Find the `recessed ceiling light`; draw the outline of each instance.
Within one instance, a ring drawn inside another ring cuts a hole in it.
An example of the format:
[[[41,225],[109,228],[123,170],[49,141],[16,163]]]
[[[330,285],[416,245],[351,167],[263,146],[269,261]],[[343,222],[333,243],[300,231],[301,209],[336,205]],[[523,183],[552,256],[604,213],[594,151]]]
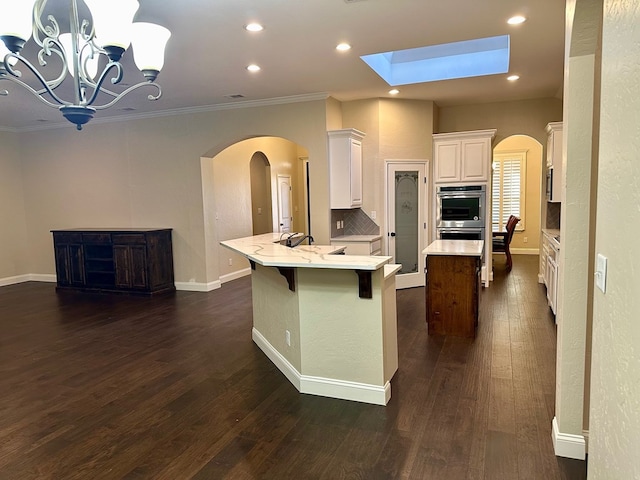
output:
[[[393,89],[388,92],[388,93],[392,95],[396,95],[400,93],[401,92],[397,89]]]
[[[511,81],[515,81],[519,79],[520,78],[519,75],[517,75],[513,74],[515,75],[511,75],[507,77],[507,80]]]
[[[351,49],[351,45],[350,45],[347,43],[341,43],[336,46],[336,47],[337,50],[342,51],[347,51]]]
[[[250,23],[248,24],[244,27],[247,31],[256,32],[262,31],[264,28],[261,24],[257,23],[253,22],[255,23]]]
[[[261,70],[260,66],[259,66],[255,64],[251,64],[246,67],[248,71],[252,72],[256,72]]]
[[[515,15],[507,20],[507,23],[511,25],[516,25],[524,23],[526,21],[526,17],[525,17],[521,15]]]

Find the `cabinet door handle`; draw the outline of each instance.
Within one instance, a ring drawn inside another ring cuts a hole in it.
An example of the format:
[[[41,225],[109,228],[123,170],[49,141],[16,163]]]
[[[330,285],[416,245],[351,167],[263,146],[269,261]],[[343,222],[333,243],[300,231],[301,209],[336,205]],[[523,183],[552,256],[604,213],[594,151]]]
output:
[[[396,233],[395,232],[391,232],[390,231],[389,236],[394,237],[396,236]]]

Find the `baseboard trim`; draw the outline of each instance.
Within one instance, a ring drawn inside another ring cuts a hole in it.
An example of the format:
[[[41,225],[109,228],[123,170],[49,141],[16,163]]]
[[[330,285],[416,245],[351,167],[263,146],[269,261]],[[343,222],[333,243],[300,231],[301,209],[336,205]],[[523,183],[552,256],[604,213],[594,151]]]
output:
[[[251,269],[252,268],[248,267],[247,268],[240,270],[224,275],[220,276],[220,281],[222,284],[247,276],[251,274]]]
[[[0,279],[0,287],[5,286],[32,281],[52,283],[56,283],[57,279],[55,274],[27,274],[11,277],[7,277]],[[185,291],[208,292],[222,287],[221,280],[208,283],[184,282],[175,282],[176,289]]]
[[[260,332],[252,328],[252,338],[255,343],[294,386],[300,393],[341,399],[386,406],[391,396],[391,386],[389,382],[382,386],[340,380],[321,377],[309,376],[300,374],[294,366],[272,346]]]
[[[302,375],[300,392],[320,396],[349,400],[378,405],[386,405],[391,397],[391,387],[389,381],[383,387],[373,385],[309,376]]]
[[[589,430],[583,430],[583,436],[585,440],[585,453],[588,454],[589,450]]]
[[[56,276],[49,274],[26,274],[22,275],[7,277],[0,279],[0,286],[7,286],[26,282],[30,281],[34,281],[52,283],[56,283]]]
[[[206,292],[221,288],[221,283],[219,280],[212,282],[207,283],[193,282],[174,282],[175,284],[176,290],[183,291]]]
[[[552,436],[555,455],[562,457],[583,460],[586,458],[586,444],[584,435],[560,433],[556,417],[554,417],[552,423]]]
[[[532,255],[539,255],[539,249],[537,248],[512,248],[514,247],[510,248],[510,252],[513,254]]]
[[[55,274],[30,274],[29,277],[29,281],[45,282],[50,283],[57,283],[57,278]]]
[[[252,327],[252,339],[256,344],[293,385],[300,392],[301,379],[301,375],[293,365],[281,354],[277,351],[259,331]]]

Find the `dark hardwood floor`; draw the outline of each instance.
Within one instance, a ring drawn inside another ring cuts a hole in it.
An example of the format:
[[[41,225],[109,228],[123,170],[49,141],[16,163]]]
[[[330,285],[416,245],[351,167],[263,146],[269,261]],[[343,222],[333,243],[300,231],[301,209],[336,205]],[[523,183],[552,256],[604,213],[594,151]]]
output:
[[[545,301],[544,287],[537,283],[537,256],[515,256],[513,271],[506,275],[501,258],[496,257],[496,277],[491,287],[482,291],[481,319],[476,340],[427,336],[423,287],[398,292],[399,369],[392,382],[392,399],[385,407],[299,394],[251,341],[251,297],[249,277],[236,280],[211,293],[176,292],[175,296],[151,298],[58,293],[53,284],[27,283],[0,288],[0,480],[55,479],[427,479],[586,479],[586,463],[554,457],[551,439],[551,422],[554,410],[555,328]]]

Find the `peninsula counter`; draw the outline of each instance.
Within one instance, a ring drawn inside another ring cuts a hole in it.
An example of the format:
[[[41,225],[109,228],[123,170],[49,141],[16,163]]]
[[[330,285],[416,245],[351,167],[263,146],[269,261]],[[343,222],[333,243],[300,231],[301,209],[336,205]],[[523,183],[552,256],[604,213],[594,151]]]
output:
[[[382,405],[386,405],[391,395],[390,381],[398,367],[395,276],[401,265],[389,265],[390,257],[341,255],[343,246],[330,246],[302,245],[292,248],[280,245],[280,234],[266,234],[221,242],[222,245],[248,258],[251,264],[253,315],[252,339],[300,392]]]

